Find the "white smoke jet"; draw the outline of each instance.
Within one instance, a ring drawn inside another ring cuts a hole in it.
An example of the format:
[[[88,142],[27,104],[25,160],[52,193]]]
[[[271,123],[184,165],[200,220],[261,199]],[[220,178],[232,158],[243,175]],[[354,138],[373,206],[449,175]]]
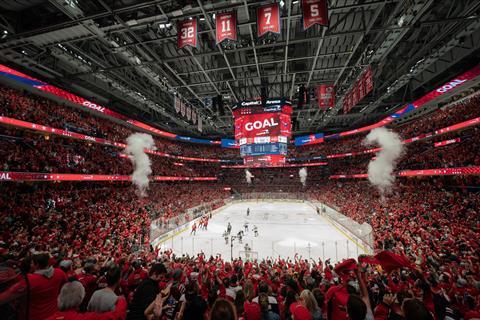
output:
[[[392,131],[383,127],[380,127],[372,130],[367,136],[363,142],[364,145],[378,144],[383,149],[378,152],[375,158],[371,160],[368,166],[368,180],[379,189],[382,194],[389,191],[396,177],[392,174],[395,168],[397,160],[403,152],[403,145],[399,135]]]
[[[307,174],[307,169],[306,167],[302,167],[299,171],[300,182],[301,182],[303,186],[306,186]]]
[[[251,184],[252,182],[252,178],[254,177],[252,173],[247,169],[245,171],[246,176],[246,180],[248,184]]]
[[[142,197],[146,196],[146,191],[148,188],[149,180],[149,176],[152,172],[151,166],[151,162],[144,149],[156,149],[154,141],[151,135],[143,133],[135,133],[126,138],[127,146],[125,152],[133,163],[134,169],[132,176],[132,183],[136,185],[138,189],[138,194]]]

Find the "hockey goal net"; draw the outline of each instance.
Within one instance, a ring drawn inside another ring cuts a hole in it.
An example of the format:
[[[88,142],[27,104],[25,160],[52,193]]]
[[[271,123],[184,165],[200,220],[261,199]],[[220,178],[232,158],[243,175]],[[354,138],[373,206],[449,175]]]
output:
[[[243,260],[257,260],[258,258],[258,252],[256,251],[246,250],[248,251],[239,251],[239,255],[242,259]]]

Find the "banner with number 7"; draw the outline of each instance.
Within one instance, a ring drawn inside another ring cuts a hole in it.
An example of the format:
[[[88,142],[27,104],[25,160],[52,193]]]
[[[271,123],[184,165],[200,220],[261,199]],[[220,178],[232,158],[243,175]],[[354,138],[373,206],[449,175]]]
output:
[[[237,21],[235,12],[227,12],[223,13],[217,13],[215,18],[216,22],[216,43],[218,44],[225,40],[229,39],[233,41],[237,41]]]
[[[193,47],[197,47],[197,19],[190,20],[179,21],[177,24],[177,40],[178,48],[180,49],[188,45]]]
[[[303,29],[305,30],[314,25],[317,24],[324,26],[328,26],[329,24],[328,17],[327,0],[302,0],[301,5],[303,17]]]
[[[280,26],[280,12],[278,3],[274,3],[268,5],[262,6],[257,9],[257,33],[258,37],[262,37],[265,34],[269,32],[280,34],[281,33]]]

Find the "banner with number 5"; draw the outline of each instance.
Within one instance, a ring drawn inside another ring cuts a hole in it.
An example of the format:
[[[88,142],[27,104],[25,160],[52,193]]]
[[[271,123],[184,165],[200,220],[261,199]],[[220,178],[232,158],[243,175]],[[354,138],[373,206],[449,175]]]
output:
[[[262,37],[265,34],[269,32],[280,34],[281,33],[280,26],[280,12],[278,3],[274,3],[257,8],[257,31],[258,37]]]
[[[218,44],[225,40],[229,39],[235,41],[237,40],[237,21],[235,12],[227,12],[223,13],[216,13],[216,43]]]
[[[177,25],[177,35],[178,39],[177,40],[178,48],[180,49],[186,46],[190,46],[195,47],[197,46],[197,20],[195,19],[189,20],[179,21]]]
[[[304,31],[313,25],[318,24],[324,26],[328,26],[329,24],[328,18],[327,1],[325,0],[302,0],[301,5],[303,17],[303,25]]]

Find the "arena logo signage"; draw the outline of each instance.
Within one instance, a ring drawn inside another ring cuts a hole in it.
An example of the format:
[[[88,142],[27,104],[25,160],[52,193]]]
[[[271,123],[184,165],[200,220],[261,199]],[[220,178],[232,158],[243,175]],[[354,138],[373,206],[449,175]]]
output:
[[[241,102],[241,106],[249,106],[256,105],[260,105],[263,103],[259,100],[255,101],[245,101]]]
[[[104,113],[105,109],[105,108],[100,106],[96,104],[86,100],[81,104],[91,109]]]
[[[262,121],[259,121],[249,122],[245,124],[245,128],[247,131],[251,131],[255,129],[263,129],[269,127],[274,127],[279,125],[279,123],[275,121],[274,117],[269,119],[265,119],[262,123]]]

